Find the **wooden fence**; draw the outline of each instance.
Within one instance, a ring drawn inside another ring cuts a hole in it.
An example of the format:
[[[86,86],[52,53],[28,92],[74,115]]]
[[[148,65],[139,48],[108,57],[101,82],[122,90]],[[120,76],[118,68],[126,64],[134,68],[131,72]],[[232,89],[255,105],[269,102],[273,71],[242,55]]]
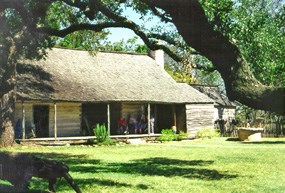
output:
[[[276,120],[265,122],[261,122],[257,124],[253,124],[252,127],[254,127],[263,128],[264,130],[262,133],[262,137],[285,137],[285,119],[278,119],[280,120]],[[218,129],[221,135],[221,136],[228,137],[237,137],[237,129],[240,127],[246,127],[243,125],[237,124],[233,121],[230,122],[222,120],[217,120],[215,123],[215,128]]]

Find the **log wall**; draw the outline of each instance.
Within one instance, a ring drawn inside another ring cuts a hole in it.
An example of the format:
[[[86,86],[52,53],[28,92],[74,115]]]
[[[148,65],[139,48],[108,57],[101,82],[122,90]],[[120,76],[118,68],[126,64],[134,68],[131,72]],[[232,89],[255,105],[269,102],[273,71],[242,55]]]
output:
[[[235,119],[235,107],[222,107],[217,105],[216,107],[215,105],[215,120],[221,119],[226,120],[230,120]]]
[[[227,108],[224,108],[223,111],[222,115],[222,119],[226,120],[230,120],[235,119],[235,108],[234,107],[230,108],[231,107]]]
[[[127,119],[130,114],[134,113],[137,118],[142,112],[142,110],[145,110],[141,108],[144,106],[142,104],[130,103],[122,103],[121,114],[121,115]],[[147,113],[146,111],[145,114]]]
[[[57,137],[74,136],[79,136],[80,134],[81,122],[81,103],[60,102],[62,103],[57,103]],[[54,135],[54,103],[46,103],[42,102],[38,101],[40,102],[24,102],[25,110],[25,118],[26,126],[30,125],[34,123],[33,116],[33,106],[36,105],[48,105],[49,107],[49,136],[47,137],[53,137]],[[15,125],[20,118],[21,121],[22,117],[22,102],[16,102],[15,121]]]
[[[196,133],[201,129],[208,127],[213,127],[214,125],[214,105],[212,104],[187,104],[186,107],[186,117],[187,133],[188,133],[190,137],[195,137]]]

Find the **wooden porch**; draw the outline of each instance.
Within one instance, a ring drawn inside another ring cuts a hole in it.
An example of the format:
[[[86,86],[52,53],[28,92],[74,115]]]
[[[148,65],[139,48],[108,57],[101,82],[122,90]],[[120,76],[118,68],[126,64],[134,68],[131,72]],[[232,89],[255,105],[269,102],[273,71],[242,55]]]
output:
[[[85,140],[96,139],[96,136],[75,136],[73,137],[55,137],[38,138],[20,139],[17,140],[25,142],[42,141],[61,141],[78,140]],[[158,137],[162,135],[160,134],[132,134],[128,135],[110,135],[109,137],[112,139],[122,139],[139,138],[149,138]]]
[[[16,140],[20,141],[55,141],[78,140],[87,140],[96,139],[96,137],[88,135],[80,135],[79,130],[82,130],[82,125],[85,119],[81,118],[82,121],[80,125],[80,119],[83,115],[82,108],[83,105],[79,104],[72,104],[78,108],[78,112],[74,110],[71,110],[75,107],[68,107],[67,103],[59,103],[60,108],[58,108],[58,102],[48,103],[29,103],[23,101],[18,104],[20,112],[18,112],[18,117],[21,117],[21,130],[22,136]],[[115,104],[110,108],[111,105],[107,103],[108,104],[100,104],[99,112],[96,114],[99,119],[96,119],[92,122],[100,122],[100,116],[103,117],[103,122],[107,122],[107,128],[109,133],[109,137],[113,139],[147,138],[152,138],[157,137],[161,135],[159,129],[154,129],[151,131],[150,121],[147,121],[147,130],[143,133],[139,133],[120,134],[116,132],[117,123],[117,119],[120,115],[115,116],[113,112],[122,112],[122,109],[117,109]],[[160,120],[155,122],[155,128],[158,124],[162,128],[170,128],[174,125],[176,128],[177,122],[185,122],[184,118],[180,121],[177,120],[176,106],[172,104],[173,105],[154,105],[153,109],[155,120]],[[38,135],[34,130],[28,129],[34,132],[33,137],[26,135],[26,129],[31,127],[26,124],[27,120],[33,123],[35,122],[35,115],[41,114],[42,112],[35,113],[34,111],[36,106],[43,106],[48,107],[49,112],[45,114],[47,114],[47,128],[48,132],[47,136],[42,135]],[[72,125],[73,130],[78,130],[79,133],[73,133],[69,136],[64,136],[60,132],[64,129],[69,130],[70,125],[67,124],[70,122],[75,122],[73,121],[78,118],[78,125]],[[147,120],[150,120],[151,108],[151,104],[146,104]],[[28,105],[28,115],[26,110]],[[92,114],[92,118],[97,117]],[[92,127],[88,126],[88,130]],[[69,113],[72,111],[76,113]],[[91,108],[92,111],[95,108]],[[61,121],[64,120],[65,122]]]

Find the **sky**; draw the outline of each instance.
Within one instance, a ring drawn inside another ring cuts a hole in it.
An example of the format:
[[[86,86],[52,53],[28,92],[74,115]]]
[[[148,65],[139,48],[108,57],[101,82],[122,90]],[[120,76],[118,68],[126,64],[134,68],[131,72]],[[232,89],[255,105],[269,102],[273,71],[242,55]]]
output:
[[[137,13],[133,10],[129,8],[125,8],[124,12],[123,13],[124,16],[131,19],[131,20],[140,25],[144,25],[147,29],[149,29],[154,26],[160,23],[161,23],[159,19],[155,17],[151,20],[147,20],[149,21],[146,23],[140,19],[141,15]],[[137,35],[131,30],[123,28],[109,28],[111,35],[108,36],[109,41],[113,42],[117,42],[123,39],[126,41],[127,40]],[[138,42],[138,43],[143,44],[143,42],[139,37]]]
[[[111,33],[108,37],[108,40],[112,42],[118,42],[123,39],[124,40],[126,41],[127,40],[134,37],[135,36],[137,35],[131,30],[122,28],[109,28],[109,29]],[[143,44],[143,42],[139,37],[138,42],[139,44]]]

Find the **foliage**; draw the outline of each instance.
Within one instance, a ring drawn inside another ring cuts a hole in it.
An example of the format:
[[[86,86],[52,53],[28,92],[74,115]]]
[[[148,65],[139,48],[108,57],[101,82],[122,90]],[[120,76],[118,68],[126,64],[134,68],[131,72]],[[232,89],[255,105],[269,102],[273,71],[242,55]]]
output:
[[[196,135],[196,138],[200,138],[204,139],[208,138],[209,139],[216,137],[219,137],[220,136],[219,132],[215,129],[211,127],[206,127],[208,128],[204,128],[198,131]]]
[[[63,38],[59,38],[58,37],[56,46],[68,48],[72,48],[88,50],[98,50],[102,43],[103,40],[107,38],[108,32],[106,32],[104,31],[99,33],[91,31],[83,30],[84,31],[79,31],[69,34]]]
[[[181,140],[186,138],[188,137],[187,133],[186,133],[182,131],[179,132],[179,134],[175,134],[173,130],[171,129],[162,129],[161,134],[162,135],[157,138],[158,141],[181,141]]]
[[[185,68],[184,68],[183,64],[177,65],[172,65],[167,62],[165,64],[165,69],[168,74],[177,82],[181,82],[189,84],[191,84],[200,83],[197,80],[197,76],[194,76],[192,72],[192,70],[188,70]]]
[[[175,139],[175,135],[172,129],[162,129],[161,134],[162,135],[158,137],[157,140],[160,141],[173,141]]]
[[[103,42],[101,46],[98,49],[101,51],[107,51],[124,52],[138,53],[142,53],[146,54],[148,50],[147,46],[143,44],[139,44],[138,41],[138,37],[135,36],[135,37],[129,39],[125,41],[124,39],[118,42],[113,42],[107,41]]]
[[[79,49],[83,49],[92,51],[93,50],[97,50],[106,39],[109,34],[109,30],[102,30],[101,32],[97,32],[90,30],[80,30],[69,34],[64,37],[53,37],[53,41],[56,42],[56,46],[68,48]],[[84,16],[79,17],[80,12],[79,14],[78,10],[62,2],[57,1],[49,6],[47,14],[45,20],[42,20],[43,24],[51,26],[55,28],[60,28],[67,27],[73,24],[85,23],[88,22],[88,17]],[[99,15],[98,18],[99,20]]]
[[[177,133],[175,137],[176,139],[174,140],[180,141],[184,139],[187,139],[188,138],[188,134],[182,131],[179,131],[178,135]]]
[[[105,124],[99,125],[101,124],[96,124],[96,126],[97,127],[93,128],[94,133],[96,137],[96,139],[98,143],[107,145],[109,144],[113,144],[112,140],[109,137],[108,130],[106,128]]]
[[[218,30],[223,32],[225,36],[227,36],[238,45],[256,77],[263,83],[268,85],[283,86],[285,85],[285,63],[283,59],[285,56],[285,47],[283,43],[285,36],[283,24],[284,22],[284,1],[277,0],[273,1],[255,0],[239,0],[235,1],[227,0],[218,1],[212,0],[201,0],[204,6],[209,19],[216,28]]]

